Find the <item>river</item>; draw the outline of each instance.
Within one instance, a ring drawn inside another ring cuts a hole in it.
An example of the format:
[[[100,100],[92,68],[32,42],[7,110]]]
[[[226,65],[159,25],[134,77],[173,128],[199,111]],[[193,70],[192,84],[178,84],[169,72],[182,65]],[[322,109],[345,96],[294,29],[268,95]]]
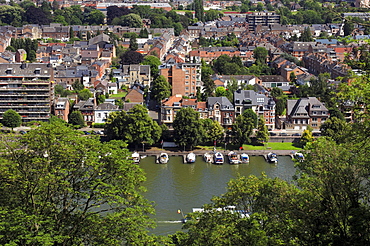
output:
[[[287,180],[291,180],[295,171],[294,164],[289,156],[280,156],[278,164],[268,164],[262,156],[250,156],[250,164],[228,165],[230,164],[217,165],[205,163],[201,156],[197,156],[197,161],[193,164],[183,164],[183,159],[179,156],[171,156],[168,164],[155,164],[155,157],[148,157],[141,160],[140,166],[144,169],[147,179],[144,185],[148,191],[143,195],[149,200],[155,202],[156,215],[154,217],[157,221],[157,228],[150,232],[157,235],[166,235],[171,234],[181,229],[182,225],[180,222],[182,216],[176,212],[181,209],[184,214],[191,212],[194,207],[201,207],[203,204],[210,203],[212,197],[221,195],[226,192],[227,182],[233,177],[255,175],[260,176],[263,171],[269,177],[278,177]]]

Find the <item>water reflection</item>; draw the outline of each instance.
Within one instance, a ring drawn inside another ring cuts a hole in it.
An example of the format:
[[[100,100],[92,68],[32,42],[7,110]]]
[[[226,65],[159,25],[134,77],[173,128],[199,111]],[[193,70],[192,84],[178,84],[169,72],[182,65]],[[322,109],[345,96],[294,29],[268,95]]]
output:
[[[202,158],[198,155],[195,164],[183,164],[183,158],[179,156],[172,156],[168,164],[155,164],[155,157],[148,157],[142,160],[140,165],[146,173],[147,180],[144,184],[148,191],[144,194],[147,199],[155,202],[156,213],[155,218],[159,223],[157,228],[153,230],[153,234],[164,235],[171,234],[178,230],[181,230],[182,224],[172,222],[179,222],[182,216],[176,212],[179,208],[185,213],[191,212],[193,207],[200,207],[204,204],[209,202],[213,196],[218,196],[226,192],[227,182],[232,178],[236,178],[240,176],[248,176],[252,174],[260,176],[263,171],[270,177],[278,177],[286,180],[290,180],[295,171],[294,164],[289,156],[280,156],[278,165],[271,164],[266,162],[263,157],[257,156],[250,156],[250,164],[231,165],[227,164],[221,165],[215,165],[204,162]]]

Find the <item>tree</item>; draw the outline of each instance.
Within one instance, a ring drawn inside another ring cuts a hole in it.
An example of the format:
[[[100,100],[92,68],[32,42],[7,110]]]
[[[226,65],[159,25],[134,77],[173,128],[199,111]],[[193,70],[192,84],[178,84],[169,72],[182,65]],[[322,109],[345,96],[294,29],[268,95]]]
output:
[[[151,93],[152,97],[156,100],[159,105],[163,99],[170,97],[171,93],[171,85],[168,83],[166,78],[162,75],[161,75],[154,79],[154,80],[152,83]]]
[[[315,139],[314,138],[312,134],[312,131],[308,129],[307,129],[305,130],[304,130],[300,140],[300,146],[302,147],[306,146],[306,144],[311,142]]]
[[[121,58],[121,63],[122,65],[139,64],[143,61],[143,55],[138,52],[130,50],[127,51],[121,55],[120,60]]]
[[[13,130],[13,128],[18,127],[21,125],[22,121],[22,119],[20,115],[14,110],[10,109],[6,111],[5,111],[3,115],[2,123],[4,126],[12,128],[12,132]]]
[[[223,128],[218,121],[216,121],[209,119],[201,119],[201,123],[203,130],[202,142],[205,143],[212,143],[212,145],[214,141],[218,142],[222,140],[224,136],[224,130]]]
[[[97,10],[96,9],[91,11],[86,19],[86,22],[90,25],[99,25],[104,24],[105,15],[101,12],[103,11]]]
[[[258,125],[258,117],[256,113],[251,109],[246,109],[243,113],[242,115],[246,118],[248,118],[252,119],[253,125],[253,126],[255,129]]]
[[[185,149],[185,147],[191,148],[197,145],[202,139],[203,131],[201,126],[201,122],[199,118],[199,113],[189,107],[181,108],[177,113],[173,123],[174,133],[174,140],[177,145]]]
[[[122,26],[128,26],[132,28],[141,28],[143,24],[142,25],[142,20],[140,16],[136,14],[132,13],[125,15],[121,17],[121,22]]]
[[[253,51],[253,56],[255,60],[256,65],[262,65],[266,64],[266,61],[268,53],[267,49],[263,47],[256,47]]]
[[[137,40],[135,37],[131,37],[130,40],[129,49],[132,51],[136,51],[138,49],[138,45]]]
[[[84,127],[85,123],[84,118],[81,112],[81,111],[76,110],[72,112],[71,112],[69,116],[68,123],[69,123],[76,127],[76,128],[80,128]]]
[[[344,33],[344,37],[345,36],[351,35],[354,29],[354,26],[352,22],[347,20],[344,23],[343,29]]]
[[[77,92],[83,90],[85,88],[82,82],[78,79],[76,79],[72,86],[74,90],[75,91]]]
[[[265,123],[265,119],[262,117],[261,116],[258,120],[258,130],[256,134],[256,142],[259,144],[263,144],[269,141],[269,135],[267,127]]]
[[[0,231],[1,235],[0,244],[5,245],[33,244],[38,245],[122,245],[127,244],[136,245],[145,244],[152,241],[146,230],[153,226],[153,221],[147,216],[155,211],[142,194],[143,189],[142,182],[146,179],[141,169],[130,160],[130,155],[124,143],[119,141],[101,143],[97,137],[85,137],[61,123],[43,125],[18,138],[3,136],[0,144],[2,155],[1,160],[0,211],[2,215]]]
[[[250,137],[253,132],[254,127],[255,125],[255,121],[254,119],[249,117],[245,117],[243,113],[237,117],[232,127],[232,131],[234,136],[234,142],[241,146],[246,143],[250,143],[251,141]]]
[[[154,80],[158,75],[159,71],[159,68],[158,68],[161,64],[161,62],[158,57],[150,55],[148,55],[144,57],[144,59],[141,64],[144,65],[150,65],[151,76],[152,76]]]
[[[323,123],[320,128],[321,134],[330,138],[336,142],[339,143],[345,142],[348,134],[349,127],[345,120],[342,120],[336,117],[331,117]]]
[[[203,1],[201,0],[195,0],[194,2],[195,10],[194,8],[195,12],[195,18],[197,18],[199,22],[200,21],[204,21],[204,14]]]
[[[212,9],[207,11],[204,18],[206,22],[208,21],[212,21],[217,19],[223,16],[223,13],[217,10]]]
[[[311,32],[309,27],[306,27],[300,38],[300,41],[305,42],[312,42],[313,40]]]
[[[162,134],[161,129],[158,125],[156,121],[149,117],[147,109],[141,105],[136,105],[126,113],[125,111],[119,111],[110,113],[106,124],[105,125],[105,131],[107,135],[108,139],[123,140],[130,144],[134,145],[136,147],[144,143],[151,145],[157,142]]]
[[[78,96],[79,100],[86,101],[93,96],[92,95],[92,94],[89,89],[82,89],[84,90],[78,91]]]

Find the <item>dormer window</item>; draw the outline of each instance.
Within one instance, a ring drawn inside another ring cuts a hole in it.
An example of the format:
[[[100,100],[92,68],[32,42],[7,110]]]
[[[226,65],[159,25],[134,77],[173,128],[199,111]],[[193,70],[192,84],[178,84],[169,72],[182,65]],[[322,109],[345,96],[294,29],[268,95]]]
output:
[[[41,68],[36,68],[35,70],[35,74],[40,74],[41,72]]]

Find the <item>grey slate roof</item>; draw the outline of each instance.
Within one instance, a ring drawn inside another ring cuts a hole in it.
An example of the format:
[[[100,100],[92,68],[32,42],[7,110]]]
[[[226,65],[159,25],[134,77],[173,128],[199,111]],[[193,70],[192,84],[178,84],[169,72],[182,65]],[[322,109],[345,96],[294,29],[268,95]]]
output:
[[[234,110],[234,106],[233,105],[229,100],[228,98],[224,97],[208,97],[207,102],[207,103],[209,110],[213,110],[213,108],[214,104],[219,103],[221,106],[221,110]]]

